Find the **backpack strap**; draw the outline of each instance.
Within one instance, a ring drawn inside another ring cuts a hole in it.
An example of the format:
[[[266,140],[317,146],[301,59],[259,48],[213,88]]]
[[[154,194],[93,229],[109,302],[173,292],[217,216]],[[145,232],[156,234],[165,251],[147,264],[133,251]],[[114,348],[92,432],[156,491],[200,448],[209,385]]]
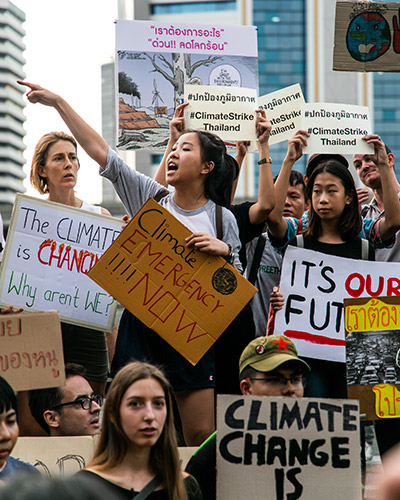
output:
[[[131,497],[137,500],[143,500],[149,497],[150,494],[161,484],[162,480],[160,476],[156,475],[139,493],[138,495]],[[134,494],[134,490],[131,490],[133,494]]]
[[[368,260],[369,252],[369,242],[367,239],[361,238],[361,259],[364,260]]]
[[[216,205],[216,235],[219,240],[222,240],[223,236],[222,214],[222,206],[218,205]]]
[[[258,239],[253,258],[249,274],[248,280],[251,284],[255,285],[256,278],[261,260],[262,254],[264,250],[266,243],[266,237],[262,234]]]
[[[154,200],[158,202],[163,198],[169,194],[169,191],[167,189],[163,188],[159,191],[158,191],[154,197]]]
[[[299,248],[304,248],[304,238],[303,234],[300,234],[296,236],[296,246]]]

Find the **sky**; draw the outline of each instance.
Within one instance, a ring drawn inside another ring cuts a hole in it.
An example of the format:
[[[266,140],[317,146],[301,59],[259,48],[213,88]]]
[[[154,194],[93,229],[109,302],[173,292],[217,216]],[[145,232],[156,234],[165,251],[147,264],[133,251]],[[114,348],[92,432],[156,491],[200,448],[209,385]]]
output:
[[[117,0],[70,0],[66,1],[50,0],[12,0],[26,15],[26,21],[24,25],[26,36],[24,40],[26,47],[25,55],[26,63],[24,69],[27,81],[36,83],[55,92],[65,98],[82,117],[101,134],[101,65],[110,62],[114,58],[115,42],[115,33],[114,22],[117,18]],[[27,101],[27,105],[25,109],[26,121],[24,126],[26,131],[25,143],[27,147],[25,154],[26,163],[25,170],[28,175],[35,145],[43,134],[55,130],[70,132],[55,110],[39,104],[31,104]],[[99,167],[79,148],[78,153],[81,165],[76,191],[77,196],[91,203],[99,203],[101,199],[101,180],[97,173]],[[31,188],[27,179],[25,185],[28,194],[36,196],[37,192]]]

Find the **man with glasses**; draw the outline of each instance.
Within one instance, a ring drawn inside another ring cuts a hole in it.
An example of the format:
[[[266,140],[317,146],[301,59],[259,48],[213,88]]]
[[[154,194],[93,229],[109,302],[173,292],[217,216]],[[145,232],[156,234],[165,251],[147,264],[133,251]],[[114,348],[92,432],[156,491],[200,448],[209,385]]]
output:
[[[265,337],[258,337],[251,341],[244,350],[239,361],[239,378],[240,388],[243,395],[266,396],[303,397],[306,380],[305,376],[309,373],[310,369],[307,363],[298,357],[296,347],[290,339],[282,335],[272,335]],[[203,495],[203,500],[215,500],[216,496],[216,433],[214,433],[200,446],[187,465],[186,471],[195,477],[199,484]]]
[[[29,405],[32,415],[45,431],[51,436],[69,436],[94,435],[100,433],[99,413],[104,400],[103,396],[94,393],[89,383],[84,377],[84,367],[73,363],[67,363],[65,367],[66,375],[66,382],[64,386],[55,388],[43,389],[29,391]]]

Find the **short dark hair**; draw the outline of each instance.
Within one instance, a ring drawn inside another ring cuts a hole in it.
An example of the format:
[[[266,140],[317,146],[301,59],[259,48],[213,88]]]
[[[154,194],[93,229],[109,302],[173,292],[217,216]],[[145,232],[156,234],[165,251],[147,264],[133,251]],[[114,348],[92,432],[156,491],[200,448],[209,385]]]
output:
[[[307,200],[306,187],[304,181],[304,175],[300,172],[296,170],[291,170],[289,181],[289,186],[293,187],[298,186],[302,186],[302,189],[305,200]],[[279,174],[274,177],[273,182],[275,183],[279,175]]]
[[[50,430],[43,416],[44,412],[60,404],[64,396],[63,388],[60,385],[59,387],[42,389],[30,390],[28,394],[29,402],[29,407],[32,415],[42,428],[49,434]],[[65,368],[65,372],[66,380],[74,376],[78,376],[85,377],[85,370],[83,366],[75,363],[66,363]],[[62,411],[62,408],[56,411]]]
[[[0,413],[6,412],[12,409],[17,412],[17,400],[15,392],[9,384],[4,378],[0,376]]]

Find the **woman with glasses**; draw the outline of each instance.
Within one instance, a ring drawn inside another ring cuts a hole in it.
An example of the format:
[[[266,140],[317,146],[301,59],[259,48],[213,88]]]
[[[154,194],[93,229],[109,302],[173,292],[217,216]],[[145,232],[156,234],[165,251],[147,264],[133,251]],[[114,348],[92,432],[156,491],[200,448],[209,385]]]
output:
[[[197,483],[194,478],[180,470],[178,452],[172,411],[170,386],[162,372],[151,364],[133,361],[120,370],[115,377],[107,393],[100,436],[93,460],[86,469],[78,473],[92,479],[99,489],[107,488],[120,499],[132,499],[141,494],[140,498],[156,500],[201,500],[202,497]]]

